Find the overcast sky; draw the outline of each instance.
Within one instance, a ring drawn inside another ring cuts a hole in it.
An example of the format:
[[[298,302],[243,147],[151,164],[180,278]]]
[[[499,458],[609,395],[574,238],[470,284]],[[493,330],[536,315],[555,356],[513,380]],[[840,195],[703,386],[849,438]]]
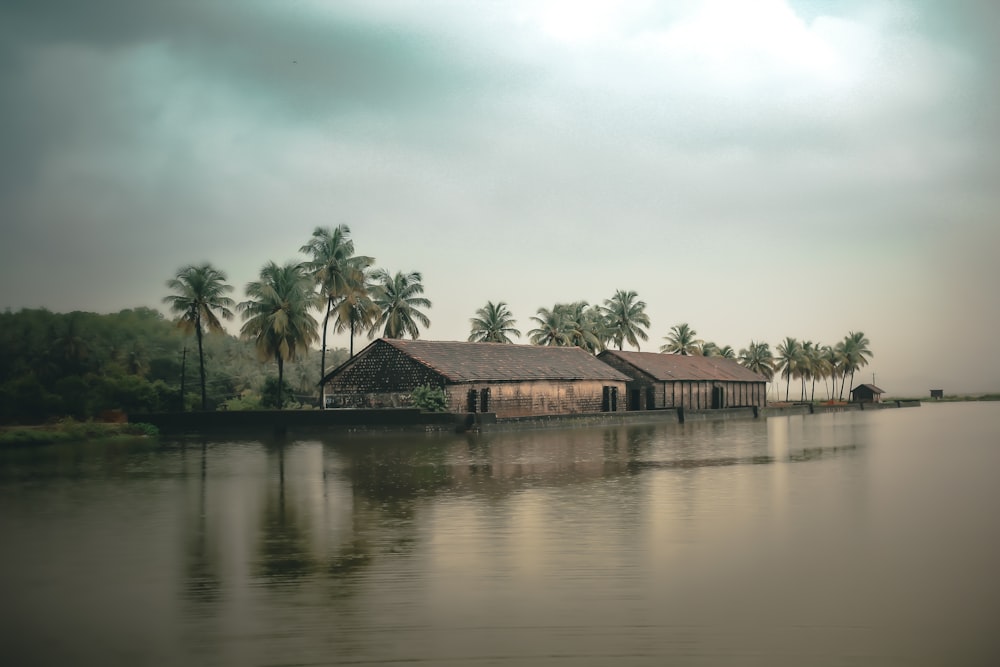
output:
[[[656,351],[672,325],[687,321],[702,338],[739,349],[755,338],[777,345],[786,335],[832,345],[852,330],[867,333],[876,358],[863,375],[892,394],[1000,390],[1000,358],[995,343],[1000,321],[1000,61],[996,39],[1000,2],[856,0],[707,0],[586,2],[579,0],[327,0],[8,0],[0,5],[0,210],[2,217],[0,307],[109,312],[140,305],[163,309],[164,283],[183,265],[208,260],[227,273],[238,301],[265,261],[293,260],[316,226],[350,225],[358,253],[374,256],[380,268],[423,272],[432,323],[423,339],[464,340],[471,315],[488,300],[508,302],[523,332],[539,307],[577,300],[600,303],[618,289],[637,290],[653,322],[644,350]]]

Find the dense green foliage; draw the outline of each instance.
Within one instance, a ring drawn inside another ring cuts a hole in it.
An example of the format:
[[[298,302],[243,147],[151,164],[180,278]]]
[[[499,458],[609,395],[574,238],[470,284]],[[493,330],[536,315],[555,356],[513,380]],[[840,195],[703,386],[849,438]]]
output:
[[[421,386],[414,389],[411,394],[411,400],[413,405],[424,411],[431,412],[445,412],[447,409],[447,397],[445,392],[442,388],[426,386]]]
[[[200,408],[198,359],[195,341],[158,311],[139,307],[110,314],[79,312],[60,314],[41,309],[0,312],[0,423],[42,423],[62,416],[82,420],[99,418],[104,411],[119,410],[130,413]],[[204,335],[207,404],[210,410],[232,400],[231,410],[258,401],[266,378],[276,373],[275,362],[258,362],[253,345],[223,332]],[[285,367],[285,377],[298,403],[313,405],[316,401],[316,351],[308,351]],[[331,367],[347,360],[347,350],[337,349],[327,359]]]

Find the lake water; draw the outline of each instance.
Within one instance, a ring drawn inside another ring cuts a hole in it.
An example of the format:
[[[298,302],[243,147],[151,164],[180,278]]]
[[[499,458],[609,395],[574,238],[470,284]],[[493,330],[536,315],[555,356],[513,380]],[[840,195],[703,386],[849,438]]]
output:
[[[9,665],[695,665],[999,665],[1000,644],[1000,403],[964,403],[905,409],[725,422],[524,432],[477,436],[343,436],[320,440],[97,443],[0,452],[0,664]]]

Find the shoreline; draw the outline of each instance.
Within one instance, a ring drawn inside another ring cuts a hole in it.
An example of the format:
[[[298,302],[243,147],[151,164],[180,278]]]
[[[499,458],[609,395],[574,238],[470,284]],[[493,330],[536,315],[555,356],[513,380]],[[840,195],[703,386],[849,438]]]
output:
[[[0,448],[15,448],[110,439],[146,438],[159,436],[216,435],[265,433],[278,436],[293,434],[312,435],[331,431],[345,433],[480,433],[582,427],[754,419],[785,416],[917,407],[925,403],[1000,401],[1000,393],[976,396],[947,396],[941,399],[894,398],[879,403],[813,402],[776,402],[764,408],[744,407],[694,411],[674,408],[646,411],[531,416],[527,417],[499,418],[490,413],[428,413],[412,408],[368,410],[267,410],[137,414],[128,422],[60,422],[56,424],[0,426]]]

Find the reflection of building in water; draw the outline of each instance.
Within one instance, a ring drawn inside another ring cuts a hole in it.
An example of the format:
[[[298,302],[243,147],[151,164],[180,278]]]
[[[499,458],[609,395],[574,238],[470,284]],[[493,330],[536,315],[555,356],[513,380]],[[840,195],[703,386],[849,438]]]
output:
[[[619,400],[630,377],[603,363],[581,348],[438,341],[379,339],[325,377],[324,382],[328,407],[388,407],[406,405],[413,390],[421,386],[439,387],[446,392],[449,412],[490,412],[502,417],[608,412],[624,410]]]
[[[645,410],[680,407],[689,410],[698,410],[753,406],[764,407],[766,403],[766,379],[745,368],[734,360],[726,358],[610,350],[605,350],[597,358],[631,377],[627,385],[627,410]]]

